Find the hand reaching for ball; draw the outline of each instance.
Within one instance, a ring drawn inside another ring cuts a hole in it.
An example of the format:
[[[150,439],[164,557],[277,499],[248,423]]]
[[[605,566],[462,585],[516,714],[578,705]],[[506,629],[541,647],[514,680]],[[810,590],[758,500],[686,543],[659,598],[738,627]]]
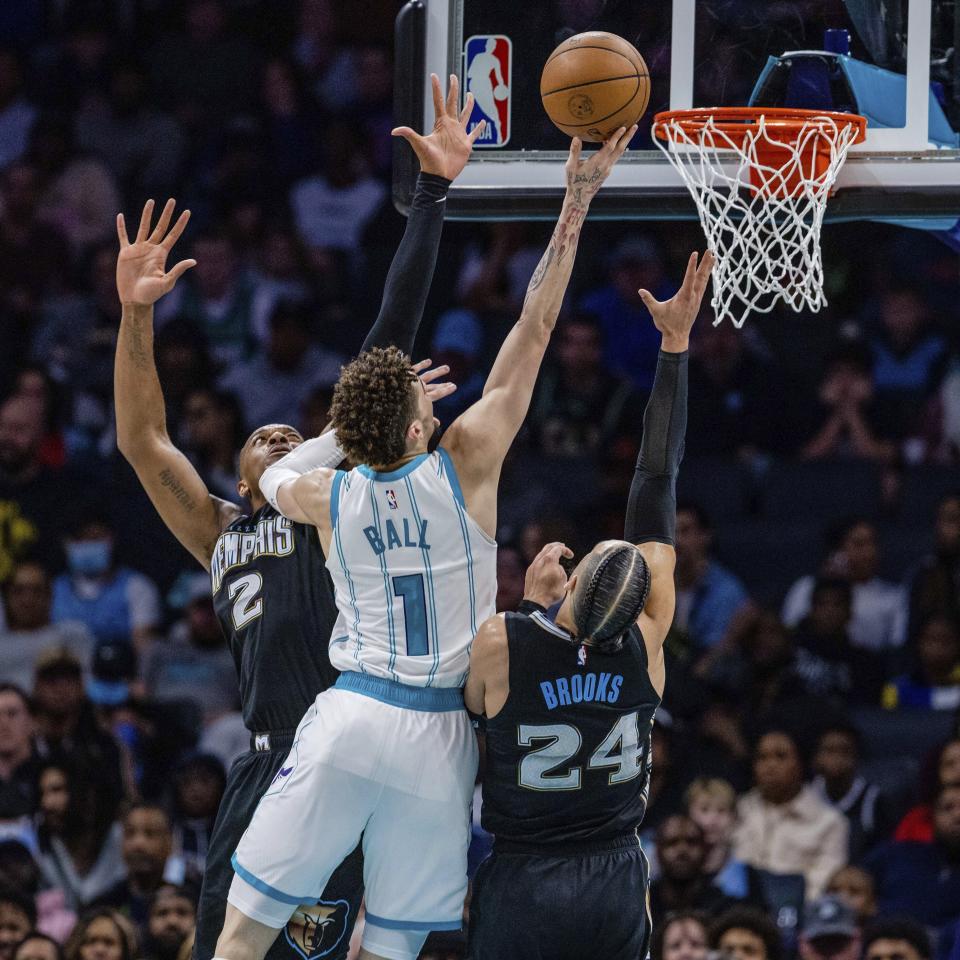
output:
[[[615,164],[623,155],[638,126],[635,124],[628,129],[621,126],[599,149],[585,156],[581,156],[582,142],[578,137],[573,139],[565,169],[567,185],[567,194],[576,204],[587,206],[609,174]]]
[[[468,93],[463,109],[458,115],[459,83],[457,75],[451,74],[448,95],[444,102],[438,76],[431,73],[431,80],[435,113],[435,123],[432,132],[424,137],[406,126],[392,129],[392,136],[400,136],[408,141],[419,159],[421,171],[453,180],[462,172],[471,154],[474,142],[482,134],[486,121],[482,121],[468,134],[466,128],[473,110],[474,98],[472,93]]]

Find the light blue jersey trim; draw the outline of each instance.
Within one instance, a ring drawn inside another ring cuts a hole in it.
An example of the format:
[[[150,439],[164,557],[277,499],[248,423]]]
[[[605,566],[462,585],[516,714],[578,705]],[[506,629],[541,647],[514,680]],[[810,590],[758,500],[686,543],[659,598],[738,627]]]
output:
[[[433,649],[433,663],[425,686],[431,687],[440,664],[440,644],[439,623],[437,615],[435,589],[432,568],[428,548],[422,547],[421,554],[425,570],[427,585],[428,617],[432,625]],[[405,478],[405,483],[416,523],[419,529],[425,529],[418,506],[413,486],[409,478]]]
[[[391,705],[408,709],[426,712],[448,712],[465,710],[462,689],[453,687],[435,688],[418,687],[393,681],[382,677],[350,671],[345,671],[338,677],[335,686],[339,689],[354,692]]]
[[[236,874],[249,885],[272,899],[282,903],[296,906],[306,902],[315,902],[317,898],[313,896],[294,896],[281,892],[255,876],[239,864],[236,853],[231,857],[231,863]]]
[[[336,470],[331,488],[330,499],[331,529],[335,529],[337,525],[339,508],[340,488],[345,476],[344,471]]]
[[[395,470],[387,472],[377,472],[366,465],[360,465],[356,467],[357,472],[370,480],[379,481],[391,481],[403,478],[407,476],[415,470],[428,459],[429,454],[425,453],[417,456],[403,466]]]
[[[462,919],[447,921],[400,921],[387,919],[374,915],[367,911],[365,916],[367,922],[384,929],[401,930],[415,930],[458,931],[462,929]]]
[[[349,595],[355,614],[353,628],[356,639],[354,656],[360,667],[361,671],[365,672],[365,668],[360,657],[363,642],[361,633],[359,629],[360,616],[358,607],[355,587],[345,561],[339,527],[334,527],[334,543],[340,565],[347,582]]]
[[[437,448],[437,452],[443,463],[448,474],[448,481],[452,489],[455,498],[460,507],[465,510],[465,502],[458,476],[449,453],[442,446]]]
[[[385,557],[382,551],[378,556],[379,564],[383,578],[388,624],[388,635],[390,650],[390,659],[388,668],[394,681],[398,679],[395,668],[397,654],[396,645],[396,633],[393,609],[393,600]],[[380,518],[374,486],[370,484],[369,489],[370,501],[375,527],[380,530]]]

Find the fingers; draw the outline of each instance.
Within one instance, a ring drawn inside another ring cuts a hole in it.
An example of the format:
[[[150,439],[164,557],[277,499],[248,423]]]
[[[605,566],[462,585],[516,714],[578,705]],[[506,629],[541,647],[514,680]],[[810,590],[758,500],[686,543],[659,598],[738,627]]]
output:
[[[435,112],[435,122],[438,122],[444,115],[444,104],[439,77],[435,74],[431,72],[431,82],[434,108]]]
[[[429,388],[428,396],[432,403],[443,399],[448,396],[452,395],[457,389],[456,383],[448,382],[436,384]]]
[[[475,128],[471,132],[468,138],[471,145],[475,143],[476,139],[484,132],[486,124],[486,120],[481,120]]]
[[[614,153],[618,160],[622,156],[638,129],[638,124],[634,124],[621,135],[614,150]]]
[[[190,218],[191,214],[190,210],[184,210],[166,237],[162,240],[160,245],[168,252],[171,250],[183,232]]]
[[[166,203],[161,213],[160,217],[149,238],[149,242],[155,244],[160,242],[164,235],[169,225],[175,206],[175,200],[171,197]]]
[[[699,266],[696,271],[695,290],[700,297],[705,290],[716,259],[712,251],[707,250],[703,255]]]
[[[474,96],[472,92],[468,92],[466,97],[464,106],[459,117],[459,122],[464,129],[465,129],[473,110],[474,102]]]
[[[561,542],[552,542],[547,544],[542,548],[535,561],[540,559],[558,561],[560,557],[573,558],[573,551]]]
[[[655,307],[659,306],[659,302],[654,298],[650,292],[645,289],[638,290],[638,294],[650,313],[653,314]]]
[[[412,368],[415,373],[419,375],[421,371],[428,370],[432,361],[430,358],[426,358],[413,364]]]
[[[165,275],[165,279],[169,282],[171,287],[175,284],[184,273],[196,265],[196,260],[192,259],[186,259],[178,263]]]
[[[411,128],[405,126],[395,128],[391,131],[391,135],[402,137],[408,141],[415,151],[416,151],[422,136],[416,132]]]
[[[698,253],[694,251],[689,258],[682,285],[682,289],[690,289],[694,282],[697,272]]]
[[[427,370],[419,376],[424,384],[429,384],[449,374],[451,368],[447,365],[441,365],[435,368]]]
[[[143,210],[137,235],[136,242],[145,242],[149,234],[149,229],[155,202],[151,199],[146,202]]]
[[[575,164],[579,164],[581,155],[582,145],[582,140],[578,137],[574,137],[571,142],[569,154],[569,160]]]
[[[116,221],[118,237],[121,249],[129,246],[129,242],[126,230],[124,215],[119,213]]]
[[[600,150],[604,150],[608,153],[613,153],[617,147],[626,130],[626,127],[620,127],[604,141],[603,146]]]
[[[459,81],[456,74],[451,74],[449,80],[449,87],[446,102],[446,112],[447,116],[453,119],[457,119],[458,115],[459,93]]]

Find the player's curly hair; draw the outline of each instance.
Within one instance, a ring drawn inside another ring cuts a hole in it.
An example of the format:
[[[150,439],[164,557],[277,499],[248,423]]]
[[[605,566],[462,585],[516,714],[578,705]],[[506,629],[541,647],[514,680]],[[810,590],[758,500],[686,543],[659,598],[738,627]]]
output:
[[[573,597],[573,616],[577,629],[577,641],[586,642],[606,652],[615,652],[622,647],[624,633],[637,618],[645,605],[650,590],[650,573],[644,558],[634,546],[625,543],[612,546],[602,553],[592,556],[581,573],[579,583]]]
[[[414,395],[409,386],[417,377],[412,371],[411,360],[398,347],[375,348],[363,353],[342,368],[340,378],[334,389],[330,412],[331,419],[340,445],[349,460],[356,464],[383,466],[397,461],[405,454],[405,430],[417,414]]]

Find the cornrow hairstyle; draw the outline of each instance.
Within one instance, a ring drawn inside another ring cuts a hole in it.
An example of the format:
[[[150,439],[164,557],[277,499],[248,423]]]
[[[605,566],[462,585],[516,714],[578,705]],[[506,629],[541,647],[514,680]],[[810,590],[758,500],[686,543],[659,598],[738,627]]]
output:
[[[603,652],[617,652],[623,646],[623,635],[644,608],[650,589],[650,574],[644,558],[634,546],[625,543],[611,547],[593,559],[582,572],[581,587],[577,589],[573,601],[573,615],[577,630],[577,642],[586,642]]]
[[[416,417],[416,406],[411,384],[417,379],[411,368],[411,359],[398,348],[392,346],[385,348],[376,347],[366,351],[342,368],[340,378],[334,389],[330,412],[330,417],[340,444],[348,459],[353,463],[382,467],[400,460],[406,451],[405,440],[407,427]]]

